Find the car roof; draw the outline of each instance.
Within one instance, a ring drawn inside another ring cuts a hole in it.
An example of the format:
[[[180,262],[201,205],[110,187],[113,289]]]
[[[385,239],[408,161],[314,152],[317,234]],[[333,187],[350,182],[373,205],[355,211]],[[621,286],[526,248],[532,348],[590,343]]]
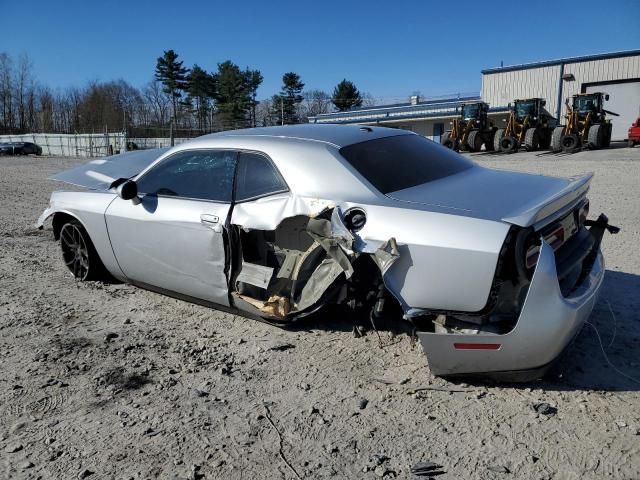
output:
[[[215,139],[222,137],[259,137],[286,138],[326,143],[339,148],[349,145],[383,137],[412,134],[410,132],[399,129],[359,125],[313,124],[301,124],[295,125],[264,127],[226,131],[198,137],[198,140]]]

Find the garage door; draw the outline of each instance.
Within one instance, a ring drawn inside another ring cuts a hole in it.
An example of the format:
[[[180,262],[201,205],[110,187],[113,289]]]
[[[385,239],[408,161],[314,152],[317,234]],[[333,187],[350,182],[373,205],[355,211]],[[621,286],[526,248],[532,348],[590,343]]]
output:
[[[623,140],[627,138],[628,129],[639,115],[640,105],[640,81],[624,83],[600,84],[586,87],[586,93],[598,92],[599,91],[610,94],[609,102],[605,102],[605,109],[619,114],[618,118],[614,116],[609,116],[613,125],[612,136],[612,140]]]

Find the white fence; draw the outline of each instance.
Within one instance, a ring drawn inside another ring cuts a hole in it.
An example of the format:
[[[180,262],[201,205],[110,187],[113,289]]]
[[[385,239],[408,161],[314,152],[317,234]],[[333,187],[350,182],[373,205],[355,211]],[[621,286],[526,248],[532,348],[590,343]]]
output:
[[[82,134],[65,134],[35,133],[33,134],[9,135],[0,135],[0,143],[7,142],[32,142],[42,147],[43,155],[52,156],[97,157],[109,155],[124,151],[125,143],[134,142],[135,148],[144,149],[158,148],[170,146],[170,138],[127,138],[124,133]],[[174,138],[175,145],[185,142],[189,138]]]

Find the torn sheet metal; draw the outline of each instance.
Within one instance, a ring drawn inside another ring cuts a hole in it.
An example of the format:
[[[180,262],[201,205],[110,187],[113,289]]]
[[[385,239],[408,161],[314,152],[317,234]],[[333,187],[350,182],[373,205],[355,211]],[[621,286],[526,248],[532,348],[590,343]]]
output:
[[[274,268],[245,262],[243,262],[240,273],[239,273],[236,281],[246,283],[265,289],[267,288],[273,276]]]
[[[240,226],[244,229],[265,230],[276,230],[280,223],[285,219],[301,215],[309,217],[314,217],[324,210],[335,206],[335,202],[323,199],[292,196],[289,192],[266,197],[249,202],[244,202],[234,205],[231,224]]]
[[[400,255],[396,239],[392,237],[381,245],[372,255],[375,262],[380,270],[383,277],[390,267],[399,259]]]
[[[339,208],[334,208],[330,220],[320,217],[310,218],[307,228],[308,233],[314,240],[320,244],[327,253],[342,269],[345,273],[346,277],[350,278],[353,273],[353,269],[348,254],[352,255],[353,236],[344,225],[341,219]]]
[[[290,244],[288,236],[281,237],[281,244],[273,244],[269,247],[286,255],[277,271],[273,268],[258,265],[243,263],[242,270],[237,278],[237,282],[243,282],[266,289],[268,296],[266,301],[250,297],[244,294],[234,293],[235,298],[241,300],[257,310],[263,315],[281,320],[288,316],[312,307],[320,301],[323,295],[343,272],[348,279],[353,273],[352,259],[357,255],[353,250],[354,237],[342,221],[340,208],[323,208],[323,210],[308,219],[302,234],[309,236],[312,242],[305,251],[295,249],[295,244]],[[289,283],[270,282],[266,280],[267,275],[271,279],[274,273],[278,279],[289,279]],[[303,241],[298,248],[305,248],[307,244]],[[262,282],[254,276],[263,274]],[[281,227],[286,218],[278,224],[275,230]],[[250,272],[243,274],[247,265]],[[288,289],[290,285],[290,293],[283,293]],[[286,245],[286,249],[281,248]]]
[[[84,187],[93,190],[108,190],[112,182],[120,178],[130,178],[138,174],[162,155],[170,149],[161,147],[160,149],[142,150],[132,152],[128,152],[99,159],[93,160],[85,164],[53,175],[48,179],[60,181],[74,185]]]

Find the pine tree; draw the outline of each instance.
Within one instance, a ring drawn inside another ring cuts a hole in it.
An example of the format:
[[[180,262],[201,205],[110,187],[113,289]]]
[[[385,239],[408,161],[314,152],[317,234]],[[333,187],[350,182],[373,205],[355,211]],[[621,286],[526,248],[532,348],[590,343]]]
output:
[[[354,84],[350,81],[344,79],[334,88],[333,95],[333,102],[336,108],[340,111],[348,110],[352,108],[362,106],[362,99],[360,93]]]
[[[202,129],[206,128],[207,120],[211,107],[211,100],[215,97],[216,89],[214,77],[205,70],[195,64],[191,69],[187,77],[187,101],[193,108],[198,121],[198,128]]]
[[[215,76],[217,88],[216,95],[218,110],[222,118],[223,129],[228,129],[247,127],[247,118],[250,110],[251,100],[247,86],[247,80],[245,75],[236,64],[228,60],[218,65],[218,71]]]
[[[255,128],[256,124],[256,108],[259,103],[256,99],[257,97],[257,91],[263,80],[263,76],[259,70],[249,70],[248,68],[244,70],[245,82],[245,86],[250,99],[250,125]]]
[[[155,78],[163,84],[165,93],[170,96],[172,102],[173,112],[173,120],[176,121],[178,104],[183,92],[187,87],[186,76],[188,73],[188,69],[182,66],[183,62],[177,60],[179,55],[172,50],[166,50],[163,55],[157,59],[155,74]]]
[[[299,75],[293,72],[288,72],[283,75],[283,85],[280,94],[273,99],[273,115],[280,120],[280,124],[295,124],[300,122],[297,114],[297,106],[302,102],[303,98],[301,94],[304,87],[304,83],[302,83]]]

